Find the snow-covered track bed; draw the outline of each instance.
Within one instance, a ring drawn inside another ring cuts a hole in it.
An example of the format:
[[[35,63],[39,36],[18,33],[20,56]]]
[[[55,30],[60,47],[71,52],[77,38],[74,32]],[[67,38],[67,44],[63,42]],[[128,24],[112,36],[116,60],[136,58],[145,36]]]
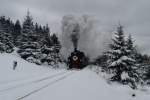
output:
[[[58,82],[68,77],[72,74],[74,73],[72,72],[70,72],[62,76],[57,79],[56,79],[41,87],[30,92],[16,99],[17,100],[21,100],[39,91],[40,91],[45,88]]]
[[[37,78],[26,80],[24,80],[20,82],[12,82],[12,85],[11,83],[7,85],[8,84],[4,85],[5,84],[0,85],[1,89],[0,87],[0,100],[10,100],[11,97],[11,100],[20,100],[27,96],[28,96],[41,90],[49,86],[50,85],[55,83],[67,77],[67,76],[71,76],[68,74],[72,74],[74,72],[70,71],[72,72],[68,71],[60,71],[62,72],[58,72],[52,75],[48,75],[43,77],[43,75],[41,78],[41,76]],[[16,95],[13,95],[14,94]]]
[[[27,79],[24,79],[23,81],[23,79],[11,82],[4,84],[0,84],[0,96],[1,94],[1,93],[7,91],[21,87],[27,86],[28,85],[33,84],[46,80],[51,79],[58,76],[62,75],[66,73],[66,71],[62,71],[64,72],[60,72],[50,75],[46,74],[42,76],[37,76],[39,77],[32,78],[32,75],[31,78]]]
[[[48,73],[44,73],[42,76],[38,73],[39,74],[32,74],[34,75],[30,74],[29,76],[27,75],[23,77],[16,78],[12,77],[15,79],[6,80],[2,81],[4,80],[0,81],[0,87],[4,85],[13,84],[20,82],[32,80],[34,79],[32,78],[37,79],[48,76],[48,74],[49,76],[51,72],[46,72]],[[55,73],[52,73],[52,77],[53,75]],[[56,72],[55,74],[57,74]],[[40,76],[40,77],[39,78],[39,76]]]

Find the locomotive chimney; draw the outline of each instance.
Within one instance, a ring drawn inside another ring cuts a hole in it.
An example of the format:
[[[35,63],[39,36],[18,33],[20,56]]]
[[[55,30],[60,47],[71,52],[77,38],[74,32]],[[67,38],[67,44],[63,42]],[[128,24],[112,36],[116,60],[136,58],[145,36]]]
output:
[[[77,47],[76,48],[75,46],[74,51],[77,51]]]

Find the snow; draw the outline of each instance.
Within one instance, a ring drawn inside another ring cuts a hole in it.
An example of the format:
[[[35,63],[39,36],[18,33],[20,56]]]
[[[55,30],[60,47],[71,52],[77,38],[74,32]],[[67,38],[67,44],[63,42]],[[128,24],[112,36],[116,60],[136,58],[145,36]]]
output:
[[[76,71],[70,76],[69,76],[63,80],[52,85],[47,88],[43,89],[43,91],[40,91],[36,93],[31,96],[25,98],[24,100],[33,100],[31,99],[38,100],[48,100],[48,98],[54,100],[101,100],[99,99],[106,100],[149,100],[149,98],[142,97],[140,92],[139,94],[135,91],[131,89],[126,86],[118,86],[118,84],[116,85],[110,85],[103,79],[98,76],[93,72],[87,69],[88,70]],[[132,94],[136,93],[137,97],[132,97]],[[140,97],[140,99],[138,99],[139,97]],[[141,98],[145,98],[143,99],[141,99]]]
[[[114,53],[121,54],[121,50],[109,50],[110,53]]]
[[[122,62],[127,60],[128,61],[136,61],[134,60],[133,59],[126,56],[122,56],[121,58],[113,62],[112,62],[110,66],[114,66],[118,65],[122,63],[122,64],[126,65],[126,63]]]
[[[21,78],[25,78],[29,76],[29,78],[32,74],[34,76],[39,75],[44,73],[48,73],[50,70],[49,68],[38,66],[34,64],[31,64],[26,61],[23,60],[18,57],[14,57],[14,55],[2,54],[0,54],[0,65],[1,63],[0,67],[1,71],[0,69],[0,83],[5,81],[9,81],[16,80]],[[17,65],[16,70],[13,70],[13,62],[16,61],[17,61]]]
[[[129,79],[130,78],[128,74],[129,73],[123,72],[121,75],[121,79],[124,80]]]
[[[135,60],[126,56],[122,56],[121,59],[123,60],[134,61],[135,61]]]
[[[93,70],[89,69],[94,67],[92,65],[90,68],[86,68],[82,70],[73,70],[55,69],[51,69],[47,67],[35,65],[36,64],[29,63],[21,59],[20,58],[10,54],[0,54],[0,64],[1,62],[0,69],[0,100],[149,100],[150,96],[150,88],[148,87],[142,87],[137,90],[132,90],[129,86],[125,85],[121,85],[116,83],[110,83],[101,75],[104,75],[103,72],[95,73]],[[17,61],[18,63],[16,70],[13,70],[13,61]],[[132,97],[133,94],[135,94],[135,97]],[[62,65],[64,68],[65,66],[66,65]],[[61,65],[60,63],[59,66],[61,66]],[[101,71],[100,68],[99,71]]]

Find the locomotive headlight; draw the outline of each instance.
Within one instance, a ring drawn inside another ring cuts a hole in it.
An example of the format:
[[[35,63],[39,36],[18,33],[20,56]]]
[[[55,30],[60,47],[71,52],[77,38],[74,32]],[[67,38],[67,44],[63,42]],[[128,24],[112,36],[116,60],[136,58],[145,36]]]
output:
[[[75,61],[79,59],[78,58],[77,56],[73,56],[73,60]]]

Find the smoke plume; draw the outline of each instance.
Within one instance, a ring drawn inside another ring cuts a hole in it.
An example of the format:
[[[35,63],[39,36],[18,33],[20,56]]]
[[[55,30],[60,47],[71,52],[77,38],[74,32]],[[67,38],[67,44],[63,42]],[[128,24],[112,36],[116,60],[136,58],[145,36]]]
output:
[[[79,36],[80,34],[79,35],[80,29],[79,24],[75,24],[74,28],[70,36],[73,44],[74,48],[77,49],[79,37],[81,36]]]
[[[108,29],[104,29],[107,27],[102,27],[99,20],[95,19],[92,17],[86,15],[82,16],[78,16],[68,15],[62,18],[62,36],[62,53],[65,58],[67,58],[70,53],[75,49],[73,48],[77,48],[82,51],[88,56],[92,59],[96,57],[106,50],[109,43],[111,37],[110,32],[105,31]]]

